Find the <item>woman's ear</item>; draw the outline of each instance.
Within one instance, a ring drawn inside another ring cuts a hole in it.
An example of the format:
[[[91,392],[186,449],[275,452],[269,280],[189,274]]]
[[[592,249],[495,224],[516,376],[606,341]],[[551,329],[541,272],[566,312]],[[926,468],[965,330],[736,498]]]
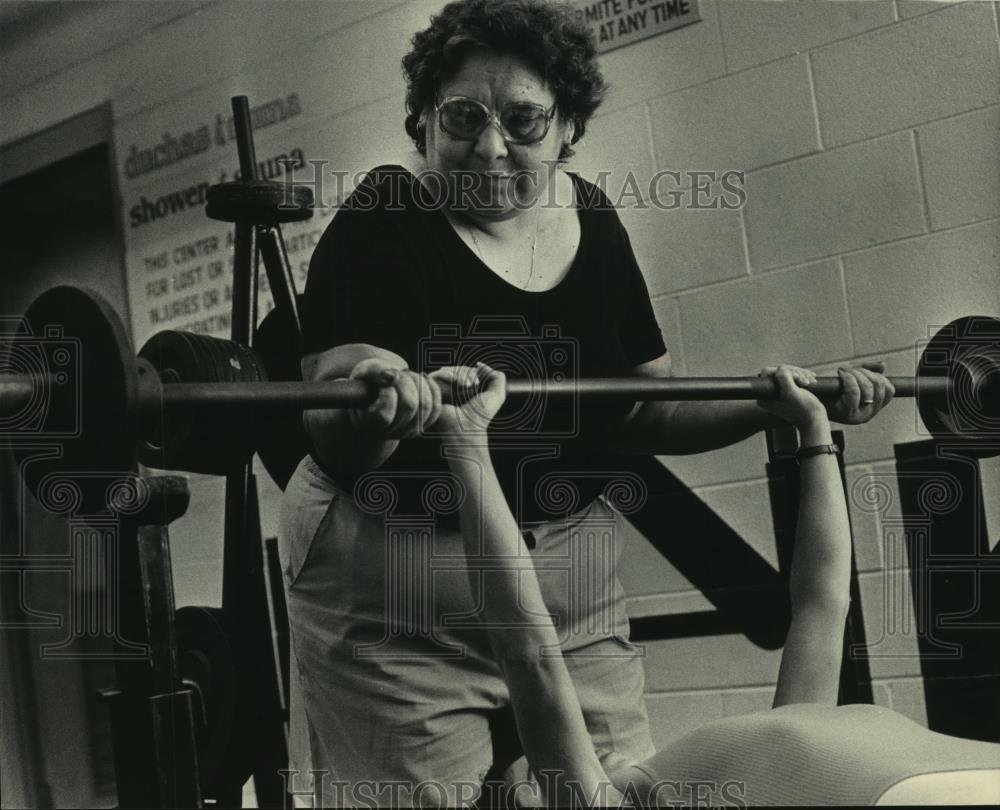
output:
[[[575,142],[576,130],[576,120],[570,119],[567,124],[564,142],[566,146],[569,146]]]

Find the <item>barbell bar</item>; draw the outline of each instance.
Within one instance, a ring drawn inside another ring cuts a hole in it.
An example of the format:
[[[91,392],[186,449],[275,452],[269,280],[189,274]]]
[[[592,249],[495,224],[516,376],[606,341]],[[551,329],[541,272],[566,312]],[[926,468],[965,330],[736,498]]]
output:
[[[376,389],[361,381],[343,380],[320,382],[267,381],[251,382],[175,382],[164,378],[155,368],[140,367],[139,409],[144,412],[214,409],[238,410],[242,408],[341,408],[364,407],[375,399]],[[774,379],[757,377],[676,377],[672,378],[586,378],[575,380],[544,380],[508,379],[506,388],[508,398],[516,399],[542,395],[548,398],[622,399],[641,401],[764,400],[778,398],[778,388]],[[55,375],[0,375],[0,415],[12,414],[56,384]],[[955,387],[950,377],[930,377],[921,381],[914,377],[889,377],[897,397],[949,396]],[[821,399],[832,400],[840,396],[843,385],[838,377],[822,377],[804,388]],[[1000,396],[1000,370],[1000,366],[972,371],[985,380],[977,384],[994,396]],[[445,400],[449,401],[458,394],[445,391]],[[143,375],[156,375],[143,384]]]
[[[23,408],[27,406],[45,384],[55,384],[55,375],[45,375],[41,378],[23,374],[5,374],[0,377],[0,417],[15,414]]]
[[[545,380],[507,379],[507,398],[516,399],[543,396],[549,399],[620,399],[638,401],[762,400],[778,399],[778,385],[772,378],[683,377],[679,378],[587,378],[576,380]],[[222,408],[226,410],[249,408],[293,407],[303,409],[364,407],[374,400],[376,389],[361,381],[342,380],[322,382],[189,383],[164,383],[157,403],[167,410]],[[804,388],[822,399],[835,400],[842,391],[840,378],[825,377]],[[950,378],[941,377],[928,379],[922,387],[926,395],[947,396],[953,388]],[[898,397],[916,397],[918,383],[914,378],[890,377]],[[454,392],[444,391],[445,400],[450,401],[457,396]],[[992,387],[999,388],[996,382],[990,382]]]
[[[257,435],[273,426],[272,410],[365,406],[377,391],[357,379],[325,382],[272,381],[257,354],[231,341],[179,332],[158,332],[135,357],[122,324],[113,310],[97,293],[73,287],[56,287],[39,296],[26,313],[30,337],[13,337],[0,372],[0,435],[15,438],[28,486],[35,490],[59,470],[108,474],[133,468],[136,456],[148,466],[219,474],[248,459],[257,447]],[[933,436],[963,445],[976,455],[1000,454],[1000,319],[970,316],[950,323],[927,343],[915,377],[892,377],[897,397],[916,397],[922,418]],[[773,399],[779,395],[775,380],[762,377],[522,379],[508,377],[508,399],[733,400]],[[63,443],[62,458],[31,462],[32,440]],[[839,377],[821,378],[808,389],[823,399],[833,399],[842,391]],[[83,509],[101,508],[93,496]],[[182,452],[186,445],[195,447],[193,456]]]

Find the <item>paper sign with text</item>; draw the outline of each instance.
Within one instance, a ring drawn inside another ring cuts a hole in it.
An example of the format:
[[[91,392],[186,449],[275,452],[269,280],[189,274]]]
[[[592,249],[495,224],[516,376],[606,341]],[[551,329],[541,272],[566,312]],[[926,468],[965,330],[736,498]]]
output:
[[[701,20],[697,0],[577,0],[574,4],[579,18],[589,26],[594,33],[599,53],[603,53]]]

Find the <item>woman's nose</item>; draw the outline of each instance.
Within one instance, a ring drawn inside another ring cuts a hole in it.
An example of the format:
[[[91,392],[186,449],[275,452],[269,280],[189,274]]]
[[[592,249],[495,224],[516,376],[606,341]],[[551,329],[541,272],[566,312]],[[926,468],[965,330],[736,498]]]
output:
[[[477,156],[489,164],[498,159],[507,157],[508,151],[507,145],[496,121],[491,121],[477,139],[475,149]]]

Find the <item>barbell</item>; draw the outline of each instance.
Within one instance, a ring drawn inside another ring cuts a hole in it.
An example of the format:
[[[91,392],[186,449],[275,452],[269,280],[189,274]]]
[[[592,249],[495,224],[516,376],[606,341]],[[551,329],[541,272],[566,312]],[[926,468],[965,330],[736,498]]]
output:
[[[259,352],[226,340],[182,332],[159,332],[134,356],[125,329],[113,309],[94,291],[63,285],[41,294],[26,311],[27,332],[9,337],[0,365],[0,436],[13,442],[27,485],[36,494],[56,476],[71,474],[80,490],[80,512],[101,511],[104,485],[88,486],[89,479],[133,470],[137,459],[151,467],[222,474],[247,461],[259,449],[269,472],[272,466],[261,444],[282,446],[283,442],[260,443],[259,437],[271,429],[275,414],[318,408],[360,407],[372,401],[377,392],[362,381],[308,382],[270,379],[262,356],[275,355],[275,347]],[[941,329],[925,346],[915,377],[890,377],[898,397],[915,397],[922,419],[932,435],[979,457],[1000,454],[1000,319],[982,316],[961,318]],[[776,381],[768,378],[598,378],[560,379],[554,374],[551,379],[508,379],[508,399],[543,397],[547,399],[704,400],[772,399],[778,396]],[[824,400],[837,397],[841,389],[839,378],[821,378],[808,389]],[[39,445],[61,444],[61,454],[39,454]],[[259,331],[281,341],[281,330],[267,330],[267,318]],[[287,478],[288,469],[275,478]]]

